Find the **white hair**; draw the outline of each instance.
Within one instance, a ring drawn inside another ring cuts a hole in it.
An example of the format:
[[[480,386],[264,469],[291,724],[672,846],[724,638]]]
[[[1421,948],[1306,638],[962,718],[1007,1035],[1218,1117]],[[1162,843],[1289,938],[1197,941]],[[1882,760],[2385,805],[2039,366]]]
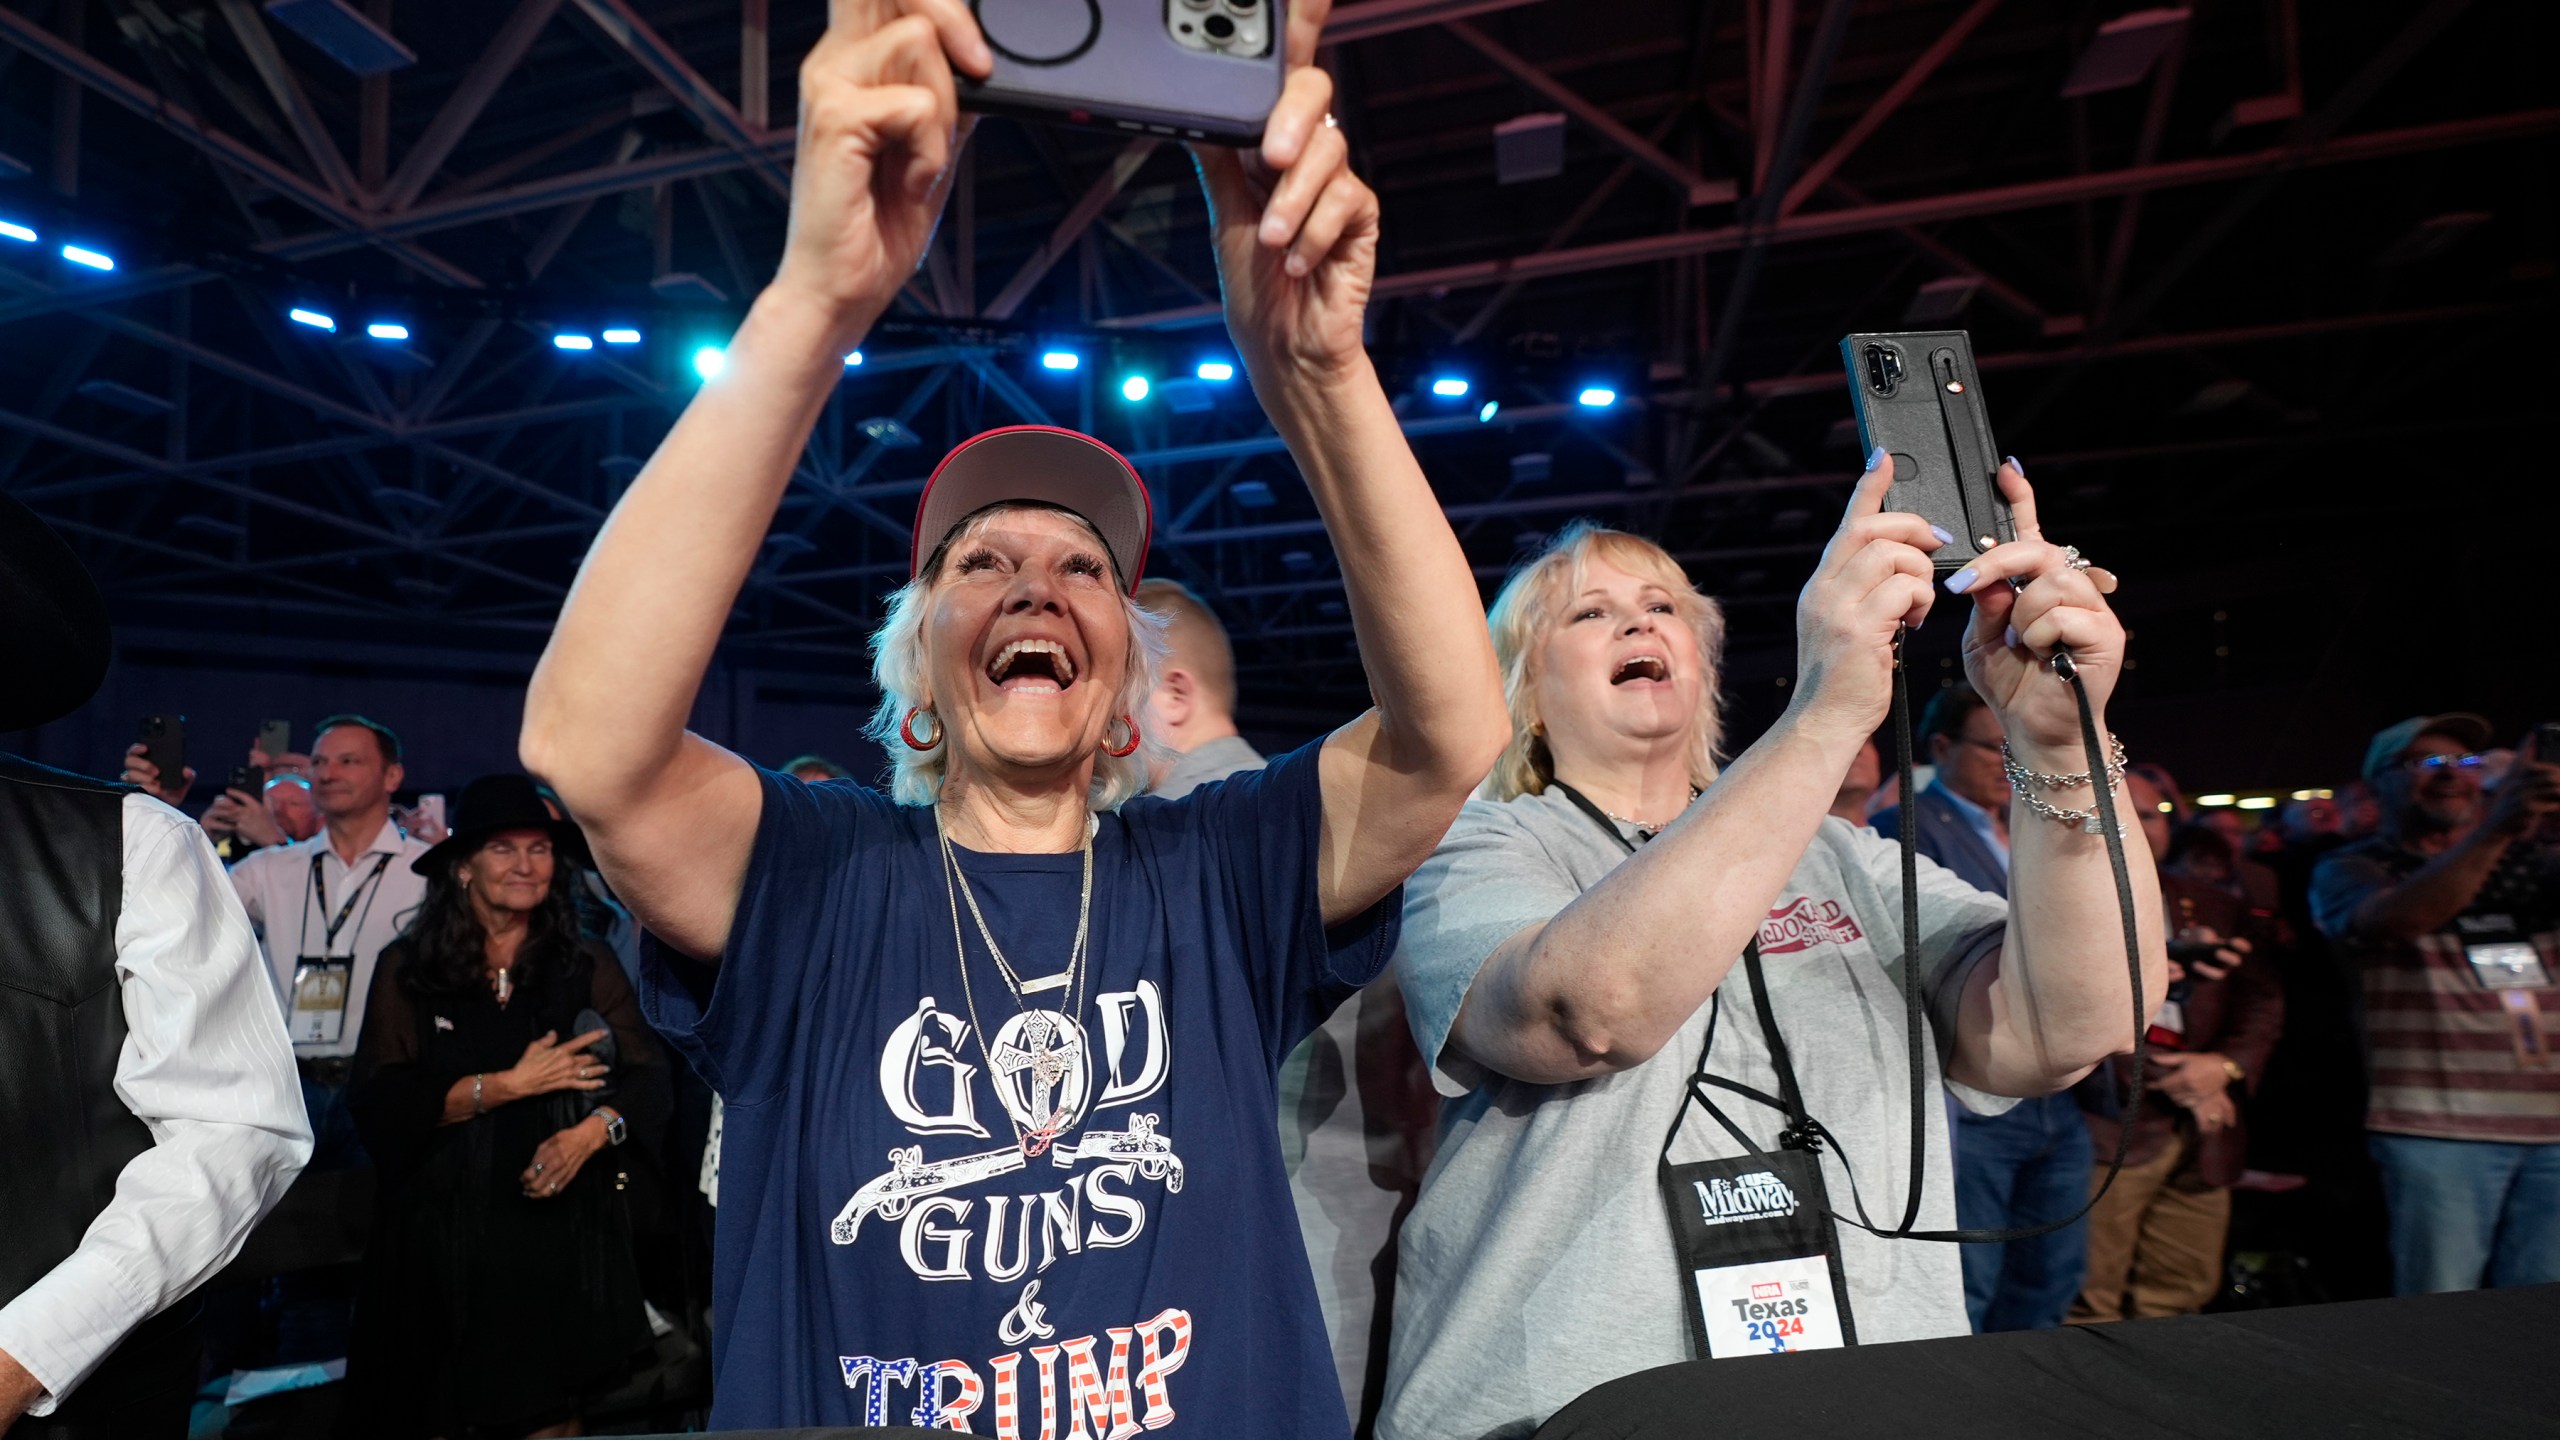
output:
[[[948,730],[936,714],[931,745],[920,752],[906,744],[899,731],[910,711],[924,707],[929,690],[925,625],[931,595],[950,549],[981,534],[997,517],[1014,510],[1055,509],[1092,531],[1090,523],[1058,507],[1025,502],[992,505],[969,516],[944,540],[917,576],[888,597],[886,616],[871,638],[874,682],[882,697],[865,731],[891,758],[890,792],[897,804],[933,805],[947,772]],[[1112,715],[1129,717],[1133,726],[1156,686],[1168,648],[1164,619],[1136,603],[1113,562],[1107,561],[1128,627],[1128,664],[1112,707]],[[1159,743],[1142,735],[1139,748],[1125,757],[1097,751],[1088,805],[1096,811],[1110,811],[1148,787],[1152,764],[1169,756]],[[1110,553],[1097,532],[1093,539],[1106,557]]]

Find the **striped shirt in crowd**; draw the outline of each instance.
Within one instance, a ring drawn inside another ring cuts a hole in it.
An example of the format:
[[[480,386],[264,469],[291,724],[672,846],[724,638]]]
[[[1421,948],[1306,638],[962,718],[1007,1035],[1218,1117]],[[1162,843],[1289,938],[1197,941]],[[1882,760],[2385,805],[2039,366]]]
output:
[[[2399,885],[2430,859],[2379,835],[2332,851],[2315,869],[2310,897],[2316,922],[2362,974],[2365,1035],[2372,1080],[2366,1127],[2382,1133],[2514,1143],[2560,1142],[2560,968],[2560,847],[2521,841],[2512,847],[2471,904],[2447,926],[2411,941],[2370,933],[2355,922],[2356,911],[2370,896]]]

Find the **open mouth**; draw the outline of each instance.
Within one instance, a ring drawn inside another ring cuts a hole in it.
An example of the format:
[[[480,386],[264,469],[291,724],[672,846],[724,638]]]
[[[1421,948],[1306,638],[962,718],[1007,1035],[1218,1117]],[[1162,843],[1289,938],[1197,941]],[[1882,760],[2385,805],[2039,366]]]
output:
[[[1656,683],[1668,682],[1670,676],[1667,660],[1662,656],[1650,654],[1634,654],[1621,659],[1610,678],[1613,685],[1623,685],[1638,681]]]
[[[1063,646],[1053,640],[1023,639],[1007,643],[986,668],[989,680],[1008,694],[1058,694],[1075,682],[1075,665]]]

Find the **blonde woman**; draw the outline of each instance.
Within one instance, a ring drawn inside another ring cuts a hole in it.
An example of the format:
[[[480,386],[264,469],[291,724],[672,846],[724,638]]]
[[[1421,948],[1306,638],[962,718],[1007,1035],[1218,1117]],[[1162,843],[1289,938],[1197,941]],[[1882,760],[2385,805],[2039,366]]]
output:
[[[1410,885],[1398,966],[1418,1045],[1445,1097],[1442,1150],[1401,1237],[1397,1311],[1381,1437],[1526,1435],[1570,1399],[1608,1379],[1680,1360],[1963,1333],[1967,1320],[1953,1245],[1880,1239],[1829,1218],[1826,1207],[1928,1231],[1954,1224],[1942,1094],[1952,1088],[1978,1108],[2061,1089],[2131,1041],[2133,1003],[2114,887],[2100,836],[2017,809],[2012,908],[1922,861],[1917,890],[1919,975],[1907,978],[1896,848],[1826,812],[1856,752],[1887,714],[1895,627],[1932,613],[1931,552],[1949,540],[1915,517],[1879,511],[1891,471],[1872,464],[1798,603],[1799,671],[1789,710],[1747,753],[1720,768],[1717,696],[1723,619],[1662,548],[1625,533],[1576,526],[1508,582],[1490,613],[1514,734],[1490,779]],[[2000,473],[2021,531],[1946,583],[1973,598],[1967,672],[2002,717],[2018,764],[2061,781],[2086,768],[2071,691],[2040,662],[2057,642],[2072,647],[2101,715],[2123,652],[2123,633],[2091,575],[2037,533],[2032,497],[2014,463]],[[1903,985],[1919,985],[1931,1041],[1914,1108]],[[2141,935],[2146,1012],[2164,985],[2156,924]],[[2159,913],[2148,857],[2134,849],[2138,913]],[[1910,1173],[1913,1117],[1926,1128],[1925,1171]],[[2087,805],[2087,787],[2038,792]]]

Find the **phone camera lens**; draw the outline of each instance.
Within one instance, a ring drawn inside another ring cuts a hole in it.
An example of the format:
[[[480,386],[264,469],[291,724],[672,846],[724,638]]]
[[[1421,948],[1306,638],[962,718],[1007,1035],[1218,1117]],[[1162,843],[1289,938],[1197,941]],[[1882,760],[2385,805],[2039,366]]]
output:
[[[1881,394],[1893,394],[1902,378],[1902,367],[1899,357],[1885,345],[1868,346],[1866,356],[1870,385]]]
[[[1233,39],[1237,30],[1234,21],[1223,15],[1211,15],[1202,22],[1202,28],[1214,40],[1222,42]]]
[[[1240,12],[1250,12],[1256,8],[1259,0],[1227,0],[1228,8]]]

